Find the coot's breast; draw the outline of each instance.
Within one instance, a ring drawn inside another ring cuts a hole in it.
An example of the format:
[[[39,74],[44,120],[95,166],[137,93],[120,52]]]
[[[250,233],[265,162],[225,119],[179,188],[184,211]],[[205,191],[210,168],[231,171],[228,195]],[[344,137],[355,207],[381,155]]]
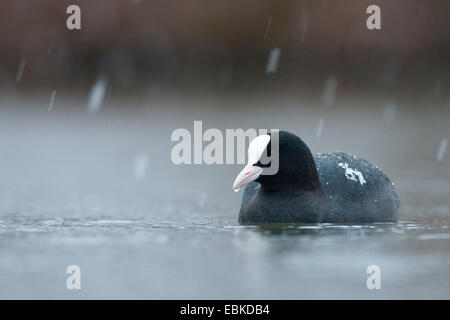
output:
[[[383,171],[376,166],[365,160],[350,154],[342,153],[331,153],[327,154],[317,154],[314,157],[323,191],[328,199],[329,203],[323,216],[330,222],[363,222],[390,221],[394,222],[398,220],[398,216],[399,198],[392,183]]]

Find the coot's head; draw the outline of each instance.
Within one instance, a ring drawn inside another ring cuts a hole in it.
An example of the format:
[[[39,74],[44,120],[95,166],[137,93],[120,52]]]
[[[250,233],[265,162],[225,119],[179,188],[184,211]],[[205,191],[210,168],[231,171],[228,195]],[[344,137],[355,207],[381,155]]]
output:
[[[284,131],[280,131],[276,133],[258,136],[251,142],[248,151],[248,163],[244,169],[240,172],[233,185],[235,190],[244,186],[252,181],[258,181],[263,189],[280,189],[295,188],[307,191],[315,190],[320,188],[320,184],[316,166],[311,152],[307,145],[298,137],[291,133]],[[265,153],[274,162],[274,157],[278,157],[278,171],[274,174],[265,174],[264,170],[271,168],[272,162],[266,163],[262,158]],[[278,143],[278,147],[274,144]],[[278,135],[278,138],[274,135]]]

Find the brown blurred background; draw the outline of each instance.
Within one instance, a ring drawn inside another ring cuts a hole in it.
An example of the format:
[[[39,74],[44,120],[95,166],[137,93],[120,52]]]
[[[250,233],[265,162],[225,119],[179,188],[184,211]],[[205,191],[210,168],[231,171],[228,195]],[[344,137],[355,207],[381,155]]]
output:
[[[180,84],[202,89],[204,85],[222,89],[242,89],[283,87],[308,90],[323,86],[324,79],[333,73],[339,80],[340,90],[366,89],[391,93],[405,91],[413,95],[434,92],[437,85],[442,93],[447,91],[450,75],[450,2],[443,0],[420,1],[416,0],[381,1],[377,0],[289,0],[285,1],[265,0],[213,0],[170,0],[98,0],[94,1],[64,0],[3,0],[0,4],[0,84],[13,86],[22,60],[27,63],[21,81],[22,87],[50,84],[54,86],[76,85],[89,87],[96,78],[105,75],[116,90],[143,87],[156,83],[162,88]],[[81,6],[81,31],[69,31],[66,27],[66,9],[71,3]],[[366,9],[372,3],[381,7],[382,30],[367,30],[366,25]],[[270,50],[277,47],[282,51],[277,73],[266,75],[265,70]]]

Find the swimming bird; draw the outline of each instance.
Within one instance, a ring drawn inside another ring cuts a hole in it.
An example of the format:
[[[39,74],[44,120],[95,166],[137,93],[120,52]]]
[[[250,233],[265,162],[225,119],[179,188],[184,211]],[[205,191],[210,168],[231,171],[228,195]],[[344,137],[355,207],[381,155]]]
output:
[[[233,187],[236,191],[245,186],[241,208],[239,214],[239,222],[243,224],[256,223],[369,223],[378,222],[398,222],[399,199],[393,184],[381,169],[367,161],[354,155],[342,152],[312,155],[308,146],[297,136],[286,131],[279,131],[277,139],[273,138],[273,133],[256,137],[250,144],[248,150],[248,163],[236,178]],[[270,167],[274,158],[278,153],[278,171],[274,174],[264,174],[264,170]],[[272,159],[269,163],[263,164],[262,155]],[[277,142],[277,148],[271,145]]]

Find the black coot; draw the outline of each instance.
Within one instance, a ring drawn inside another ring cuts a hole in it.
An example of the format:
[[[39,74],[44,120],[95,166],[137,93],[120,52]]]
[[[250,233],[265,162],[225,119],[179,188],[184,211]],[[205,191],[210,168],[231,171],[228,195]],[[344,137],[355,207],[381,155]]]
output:
[[[249,163],[236,179],[233,187],[237,189],[246,185],[239,215],[239,223],[287,223],[291,222],[308,223],[355,223],[394,222],[398,221],[399,199],[392,182],[379,168],[365,160],[350,154],[342,153],[318,154],[313,157],[309,148],[298,136],[285,131],[279,131],[279,168],[277,173],[273,175],[260,175],[265,166],[259,161],[263,152],[267,147],[267,155],[271,153],[270,135],[260,136],[253,140],[249,148]]]

